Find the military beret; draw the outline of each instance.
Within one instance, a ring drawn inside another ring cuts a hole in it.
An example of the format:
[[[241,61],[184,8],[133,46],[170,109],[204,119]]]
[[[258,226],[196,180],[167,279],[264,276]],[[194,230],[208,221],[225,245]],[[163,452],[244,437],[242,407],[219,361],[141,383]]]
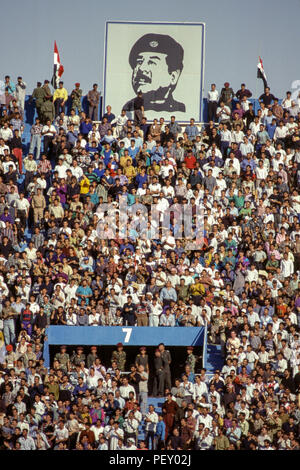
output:
[[[79,87],[80,85],[81,84],[77,82],[78,83],[74,83],[76,84],[74,85]]]
[[[168,64],[171,70],[182,69],[183,67],[183,59],[184,51],[181,45],[168,35],[156,34],[149,33],[145,35],[138,39],[131,49],[129,57],[129,62],[131,67],[134,68],[136,64],[137,55],[141,52],[146,52],[163,53],[168,55]]]
[[[119,347],[123,347],[123,344],[121,343],[119,343],[115,346]]]

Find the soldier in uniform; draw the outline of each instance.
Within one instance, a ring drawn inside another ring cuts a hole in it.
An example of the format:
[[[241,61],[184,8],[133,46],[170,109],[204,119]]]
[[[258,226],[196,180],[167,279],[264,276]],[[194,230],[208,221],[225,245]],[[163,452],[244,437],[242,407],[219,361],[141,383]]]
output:
[[[195,371],[196,358],[194,354],[193,353],[193,348],[194,347],[190,346],[188,347],[187,348],[187,357],[185,363],[185,364],[190,366],[190,369],[193,374]]]
[[[34,219],[34,223],[37,224],[43,219],[44,211],[46,207],[46,201],[44,196],[41,191],[41,187],[37,187],[37,192],[32,198],[31,204],[32,204]]]
[[[224,343],[226,342],[225,329],[225,325],[226,323],[222,317],[220,310],[220,309],[217,308],[214,317],[213,315],[210,339],[214,345],[215,343],[216,345],[218,338],[220,342],[222,347],[224,347]]]
[[[81,362],[85,362],[86,357],[84,353],[83,352],[83,348],[84,347],[78,346],[75,353],[75,350],[71,358],[71,363],[76,366],[80,366]]]
[[[31,102],[34,98],[35,99],[35,103],[38,116],[40,120],[42,116],[41,109],[44,102],[45,94],[44,90],[41,85],[42,85],[41,82],[37,82],[37,86],[33,91],[31,98]]]
[[[146,354],[146,348],[147,347],[143,346],[140,349],[140,354],[137,354],[135,361],[136,366],[138,369],[138,366],[143,365],[146,372],[149,373],[149,363],[148,354]]]
[[[91,352],[88,354],[87,359],[87,367],[90,368],[94,363],[97,358],[99,358],[98,354],[97,353],[97,348],[96,346],[92,346],[90,349]]]
[[[82,109],[81,105],[82,89],[80,89],[80,83],[75,83],[75,90],[74,88],[71,94],[72,104],[71,110],[72,109],[74,109],[76,111],[77,108],[78,110],[78,114],[81,113]]]
[[[47,120],[49,119],[51,122],[52,123],[54,119],[55,115],[55,108],[51,97],[49,98],[50,97],[46,98],[42,105],[40,110],[41,112],[41,119],[44,124],[46,124]]]
[[[63,371],[65,372],[69,371],[70,367],[70,357],[68,353],[66,353],[66,346],[64,345],[60,347],[60,353],[56,353],[54,359],[58,361]]]
[[[125,371],[126,357],[126,353],[123,349],[123,347],[122,343],[119,343],[116,345],[117,349],[118,350],[113,351],[111,359],[111,362],[116,361],[118,368],[123,372]]]
[[[52,95],[49,85],[49,80],[44,80],[44,83],[42,89],[43,87],[45,98],[51,98],[52,96]]]
[[[98,110],[100,98],[100,92],[97,90],[98,86],[97,84],[93,84],[93,89],[89,91],[87,95],[87,99],[89,104],[89,108],[88,115],[91,120],[97,120],[98,118],[99,112]]]
[[[136,96],[140,91],[143,95],[144,103],[144,111],[150,110],[172,112],[178,111],[185,112],[185,104],[177,101],[173,97],[173,92],[176,87],[183,68],[183,60],[184,52],[182,46],[171,37],[167,35],[157,34],[145,34],[135,43],[130,52],[129,59],[129,63],[132,69],[132,86]],[[126,103],[123,107],[126,111],[132,111],[134,104],[134,98]]]
[[[159,351],[160,351],[162,360],[163,360],[164,376],[164,391],[167,387],[170,391],[171,387],[171,370],[170,372],[171,356],[170,351],[165,349],[165,345],[161,342],[158,347]]]

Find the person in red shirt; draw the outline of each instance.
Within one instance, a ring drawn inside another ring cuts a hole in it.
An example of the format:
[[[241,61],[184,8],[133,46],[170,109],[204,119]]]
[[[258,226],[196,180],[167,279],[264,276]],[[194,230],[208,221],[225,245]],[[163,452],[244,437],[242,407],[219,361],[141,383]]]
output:
[[[193,154],[192,150],[188,150],[187,154],[184,160],[185,163],[187,168],[190,169],[190,170],[195,168],[196,166],[196,159],[194,155]]]
[[[34,321],[34,317],[33,314],[30,309],[30,304],[28,303],[27,302],[26,307],[21,314],[21,319],[20,317],[21,323],[21,328],[26,330],[27,334],[31,337],[32,329]]]
[[[140,447],[136,450],[149,450],[146,446],[146,445],[145,441],[140,441]]]

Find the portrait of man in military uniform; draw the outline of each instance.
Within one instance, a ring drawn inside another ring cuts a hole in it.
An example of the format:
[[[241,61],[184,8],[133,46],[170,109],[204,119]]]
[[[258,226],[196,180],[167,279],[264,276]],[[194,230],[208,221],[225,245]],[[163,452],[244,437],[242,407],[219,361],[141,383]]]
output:
[[[173,94],[183,69],[183,65],[184,51],[182,46],[169,35],[157,34],[153,33],[144,35],[137,40],[131,49],[129,56],[129,63],[132,69],[131,83],[135,94],[142,93],[144,102],[144,111],[151,110],[155,111],[176,112],[185,112],[186,108],[185,104],[175,100]],[[126,111],[133,111],[135,97],[126,103],[123,107]]]

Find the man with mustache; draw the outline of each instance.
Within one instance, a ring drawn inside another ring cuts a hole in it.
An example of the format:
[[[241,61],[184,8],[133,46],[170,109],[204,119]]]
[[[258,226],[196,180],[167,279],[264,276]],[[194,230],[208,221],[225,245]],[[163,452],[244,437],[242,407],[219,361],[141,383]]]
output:
[[[129,57],[129,62],[132,69],[132,87],[136,94],[140,97],[139,93],[142,93],[144,104],[144,111],[150,110],[171,112],[176,111],[185,112],[185,104],[177,101],[173,98],[173,92],[176,87],[183,68],[183,58],[184,52],[182,46],[169,36],[160,34],[146,34],[139,39],[132,48]],[[126,103],[123,108],[127,111],[136,110],[135,103],[136,99],[132,99]]]

